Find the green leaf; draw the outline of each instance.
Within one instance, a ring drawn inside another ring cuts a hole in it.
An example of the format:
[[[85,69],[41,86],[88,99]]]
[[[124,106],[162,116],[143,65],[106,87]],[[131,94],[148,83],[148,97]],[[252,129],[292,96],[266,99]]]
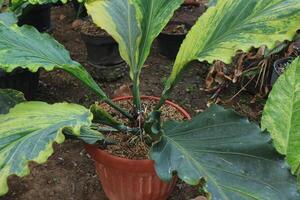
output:
[[[149,54],[152,42],[158,35],[173,15],[173,13],[183,2],[183,0],[105,0],[96,0],[92,1],[87,1],[86,6],[88,12],[92,17],[94,22],[99,26],[104,29],[118,42],[121,55],[131,68],[131,77],[139,76],[141,68],[142,68],[145,61]]]
[[[56,3],[60,1],[66,4],[67,0],[11,0],[10,3],[10,9],[18,16],[22,15],[23,10],[26,9],[32,5],[38,5],[47,4]]]
[[[267,129],[271,134],[277,149],[281,154],[287,155],[287,159],[292,168],[293,173],[299,172],[300,166],[300,98],[300,58],[297,58],[279,78],[276,82],[269,96],[266,104],[264,109],[262,118],[261,125],[263,129]]]
[[[8,113],[10,108],[14,107],[17,104],[26,101],[24,96],[23,93],[20,92],[15,90],[9,89],[0,89],[0,114],[4,114]]]
[[[10,26],[17,23],[17,19],[15,15],[13,14],[15,13],[10,12],[6,12],[4,13],[0,13],[0,22],[6,25],[6,26]]]
[[[80,135],[74,135],[71,129],[66,128],[63,132],[66,135],[70,136],[72,138],[76,138],[81,140],[89,144],[95,144],[96,142],[105,140],[105,136],[101,133],[98,131],[94,130],[87,126],[82,126],[80,130]]]
[[[172,172],[176,171],[179,178],[192,185],[197,185],[202,177],[207,181],[207,189],[212,195],[212,200],[248,200],[252,199],[267,200],[281,200],[285,199],[294,200],[299,199],[299,195],[297,192],[296,177],[292,176],[287,165],[281,155],[277,153],[268,134],[260,132],[260,128],[243,117],[230,110],[226,110],[219,106],[213,106],[190,121],[178,123],[173,121],[165,123],[163,128],[165,132],[160,142],[154,145],[151,151],[151,157],[155,162],[156,173],[164,180],[170,180],[172,176]]]
[[[71,59],[68,51],[60,44],[49,35],[47,33],[41,34],[35,28],[28,26],[19,27],[16,25],[10,26],[6,26],[0,23],[0,69],[10,72],[18,67],[27,68],[34,73],[41,67],[48,71],[52,70],[55,68],[64,70],[80,80],[91,89],[98,94],[99,97],[103,99],[107,99],[106,95],[99,87],[87,71],[78,63]]]
[[[215,6],[217,4],[217,0],[209,0],[208,5],[208,7]]]
[[[9,113],[4,115],[0,115],[0,196],[5,194],[8,190],[7,181],[8,176],[15,174],[20,177],[22,177],[29,174],[28,162],[33,161],[40,164],[45,162],[53,152],[52,146],[53,142],[62,143],[64,140],[64,136],[61,131],[65,128],[71,129],[75,135],[79,135],[82,126],[91,126],[92,115],[89,110],[79,105],[64,103],[50,105],[42,102],[26,102],[17,105],[11,109]]]
[[[116,120],[106,111],[102,109],[100,105],[93,104],[90,109],[94,116],[94,121],[101,124],[107,125],[113,127],[118,130],[122,131],[123,130],[127,130],[126,126],[125,126],[121,123]]]
[[[199,19],[195,25],[188,34],[182,45],[178,54],[173,68],[164,90],[164,95],[168,95],[171,89],[180,77],[181,73],[192,60],[207,61],[211,63],[216,60],[220,60],[226,63],[230,63],[237,50],[249,51],[253,47],[258,47],[265,44],[270,49],[274,49],[276,41],[291,40],[299,28],[300,14],[300,0],[222,0],[217,2],[217,5],[209,8]]]

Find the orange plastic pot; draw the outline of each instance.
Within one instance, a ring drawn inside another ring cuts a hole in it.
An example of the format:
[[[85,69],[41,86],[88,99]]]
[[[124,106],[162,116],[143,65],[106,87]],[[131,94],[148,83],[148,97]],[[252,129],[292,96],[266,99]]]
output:
[[[95,161],[96,170],[98,174],[105,193],[110,200],[166,200],[176,185],[177,177],[175,177],[169,182],[163,182],[156,174],[154,166],[154,161],[150,160],[132,160],[118,157],[110,154],[92,145],[86,145],[86,149],[87,151]],[[169,101],[166,101],[167,104],[177,109],[187,119],[191,118],[189,114],[181,107]],[[132,99],[132,97],[122,97],[114,99],[115,102]],[[160,100],[156,97],[146,96],[142,96],[142,99]]]

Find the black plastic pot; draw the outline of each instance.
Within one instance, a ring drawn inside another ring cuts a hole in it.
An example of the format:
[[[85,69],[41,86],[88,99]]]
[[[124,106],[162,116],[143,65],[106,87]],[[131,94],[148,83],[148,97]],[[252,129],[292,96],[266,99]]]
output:
[[[30,100],[34,98],[38,87],[39,77],[39,73],[32,73],[27,70],[26,70],[19,68],[10,73],[4,73],[6,72],[0,70],[0,88],[8,88],[17,90],[23,92],[26,98],[26,99]]]
[[[76,0],[72,0],[72,4],[74,9],[76,13],[76,17],[83,18],[84,18],[88,16],[87,11],[83,3],[80,3]]]
[[[276,60],[273,65],[273,72],[271,78],[271,85],[273,85],[279,77],[286,69],[288,66],[294,59],[293,57],[286,57],[288,58],[284,58]]]
[[[94,68],[95,73],[96,71],[96,78],[102,81],[114,81],[124,76],[127,70],[127,66],[125,62],[122,62],[118,64],[106,65],[92,65]]]
[[[43,32],[48,31],[51,27],[51,4],[46,4],[44,5],[39,5],[29,6],[28,8],[24,9],[23,14],[19,17],[18,21],[18,25],[20,26],[25,24],[34,26],[38,31]]]
[[[87,59],[90,64],[103,66],[104,65],[112,65],[119,64],[123,62],[124,62],[119,53],[118,46],[118,45],[114,39],[110,36],[96,36],[88,35],[84,33],[81,33],[82,40],[84,41],[87,49],[88,57]]]
[[[158,43],[159,53],[164,56],[165,56],[170,59],[175,59],[181,45],[187,34],[187,33],[182,34],[178,34],[168,33],[164,31],[160,33],[158,37]],[[188,24],[180,22],[175,21],[171,21],[168,25],[180,25],[184,24],[186,28],[190,29],[191,26]]]

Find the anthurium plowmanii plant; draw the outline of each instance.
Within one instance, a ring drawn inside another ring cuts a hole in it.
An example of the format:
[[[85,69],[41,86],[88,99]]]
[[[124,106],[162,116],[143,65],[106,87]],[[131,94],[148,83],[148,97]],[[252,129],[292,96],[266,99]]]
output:
[[[211,199],[233,200],[250,199],[291,200],[300,198],[298,193],[295,174],[299,172],[300,156],[299,105],[300,99],[300,62],[297,58],[275,85],[265,109],[261,128],[235,112],[216,105],[211,107],[191,120],[182,122],[170,121],[163,123],[159,119],[161,107],[191,61],[197,60],[212,63],[218,59],[229,64],[238,49],[247,52],[250,48],[265,45],[272,49],[278,41],[291,40],[300,26],[300,0],[224,0],[213,2],[206,12],[202,15],[188,34],[181,47],[159,102],[145,121],[134,127],[118,122],[108,113],[95,106],[88,109],[80,105],[65,103],[50,104],[36,101],[26,101],[19,92],[10,90],[0,90],[0,196],[8,191],[7,178],[14,174],[21,177],[29,174],[28,161],[44,163],[53,152],[52,143],[62,143],[65,139],[64,134],[70,134],[91,144],[96,142],[110,139],[93,129],[93,119],[127,134],[129,132],[139,135],[146,134],[152,138],[152,146],[149,157],[155,161],[156,172],[162,180],[169,181],[174,171],[186,184],[197,185],[203,181]],[[134,111],[130,113],[114,103],[97,84],[81,64],[71,59],[66,49],[46,33],[42,34],[30,26],[17,27],[12,14],[2,12],[0,20],[0,68],[8,73],[20,66],[34,72],[43,67],[47,71],[55,69],[62,69],[75,77],[92,90],[99,97],[99,101],[105,102],[133,122],[140,120],[143,113],[139,88],[141,71],[150,51],[152,43],[168,22],[177,8],[182,4],[184,0],[89,0],[84,3],[95,24],[104,29],[119,43],[120,54],[130,67],[130,76],[133,82],[133,95]],[[37,1],[22,1],[28,3],[44,3]],[[291,171],[287,162],[291,164]],[[272,134],[266,133],[266,129]],[[284,155],[288,155],[286,161]]]

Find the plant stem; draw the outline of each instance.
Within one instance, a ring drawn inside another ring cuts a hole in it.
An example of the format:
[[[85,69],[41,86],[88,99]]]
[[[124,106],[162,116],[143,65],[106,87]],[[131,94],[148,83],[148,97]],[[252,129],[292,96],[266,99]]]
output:
[[[112,101],[111,100],[107,98],[107,99],[104,100],[104,102],[111,106],[113,108],[118,111],[126,117],[131,120],[133,120],[133,116],[130,114],[125,110],[120,107]]]
[[[132,89],[133,97],[134,108],[135,110],[137,118],[139,114],[140,114],[141,110],[141,100],[139,86],[139,75],[137,74],[134,75],[133,86],[133,91]]]
[[[165,96],[161,96],[161,97],[158,104],[154,107],[154,111],[158,111],[165,102],[166,101],[166,97]]]

